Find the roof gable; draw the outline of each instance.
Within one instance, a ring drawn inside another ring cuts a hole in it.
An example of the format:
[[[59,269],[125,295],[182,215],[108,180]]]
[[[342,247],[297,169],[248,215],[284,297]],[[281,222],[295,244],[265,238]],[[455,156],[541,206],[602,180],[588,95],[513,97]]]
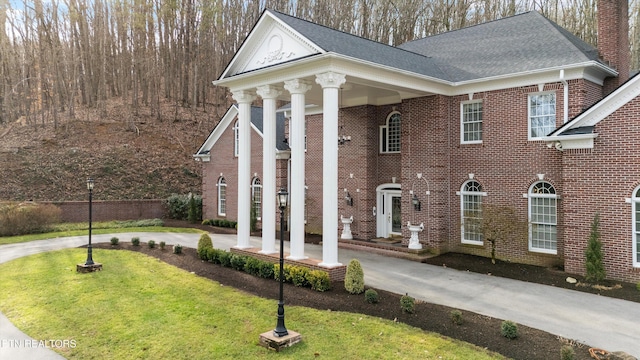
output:
[[[324,52],[321,48],[276,17],[273,12],[266,10],[246,38],[221,76],[220,79],[243,73],[318,54]]]
[[[210,151],[231,124],[235,123],[239,110],[237,104],[232,104],[209,135],[198,151],[192,157],[206,162],[210,161]],[[285,118],[283,113],[276,113],[276,150],[280,151],[287,150],[288,146],[285,142]],[[260,137],[263,137],[263,110],[261,107],[251,106],[251,126],[253,130],[257,132]]]

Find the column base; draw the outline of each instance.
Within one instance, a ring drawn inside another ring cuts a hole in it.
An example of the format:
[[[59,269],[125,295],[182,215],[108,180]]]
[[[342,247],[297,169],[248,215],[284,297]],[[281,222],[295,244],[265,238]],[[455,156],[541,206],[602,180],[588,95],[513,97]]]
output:
[[[102,264],[100,263],[96,263],[89,265],[83,263],[81,264],[77,264],[76,270],[80,273],[87,273],[91,272],[100,271],[102,270]]]
[[[274,335],[274,331],[272,330],[267,332],[260,334],[259,345],[269,349],[274,350],[278,352],[283,348],[289,347],[301,341],[303,339],[299,333],[289,330],[288,331],[288,335],[282,337],[278,337]]]

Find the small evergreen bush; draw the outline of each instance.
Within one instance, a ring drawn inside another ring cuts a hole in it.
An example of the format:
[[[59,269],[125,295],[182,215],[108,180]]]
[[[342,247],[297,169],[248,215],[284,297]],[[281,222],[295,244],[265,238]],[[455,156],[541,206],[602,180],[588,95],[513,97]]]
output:
[[[463,315],[461,311],[459,310],[452,310],[450,313],[450,317],[453,323],[457,325],[461,325],[463,322]]]
[[[518,337],[518,329],[517,324],[509,320],[506,320],[501,323],[501,335],[509,339],[514,339]]]
[[[600,282],[606,278],[606,273],[603,262],[602,243],[600,239],[599,224],[599,214],[596,214],[591,224],[591,229],[587,247],[585,251],[586,270],[585,279],[588,281]]]
[[[131,240],[132,245],[135,246],[139,246],[140,244],[140,238],[138,237],[133,237]]]
[[[160,249],[163,250],[165,249],[166,243],[165,241],[160,241],[159,244]]]
[[[310,270],[307,275],[307,280],[312,289],[316,291],[322,292],[330,290],[331,286],[331,283],[329,275],[327,272],[320,270]]]
[[[231,253],[224,251],[226,252],[219,253],[218,256],[219,262],[222,266],[227,267],[231,267]]]
[[[309,268],[304,267],[300,266],[294,266],[290,268],[289,273],[291,277],[291,281],[295,286],[300,287],[305,287],[310,285],[307,278],[309,272]]]
[[[173,253],[176,254],[182,254],[183,246],[179,244],[177,244],[173,246]]]
[[[379,302],[379,296],[376,290],[372,289],[367,289],[364,294],[365,294],[365,298],[367,302],[367,303],[374,304]]]
[[[566,345],[564,345],[561,349],[561,360],[574,360],[575,358],[575,351],[572,346]]]
[[[110,240],[111,245],[115,246],[119,244],[119,238],[114,236]]]
[[[272,263],[264,261],[263,263],[262,261],[259,271],[258,276],[262,278],[274,278],[274,266]]]
[[[236,254],[232,254],[230,260],[231,267],[236,270],[244,271],[244,267],[246,262],[247,257],[240,255]]]
[[[185,195],[173,194],[166,200],[167,207],[169,211],[169,217],[173,219],[184,220],[189,220],[194,219],[194,221],[198,221],[202,219],[202,197],[198,195],[188,194]]]
[[[155,248],[156,242],[155,244],[155,240],[149,240],[148,243],[148,247],[152,249],[153,248]]]
[[[354,294],[361,294],[364,290],[364,274],[361,265],[357,259],[352,259],[348,265],[345,276],[344,284],[345,288],[349,293]]]
[[[407,294],[406,294],[401,297],[400,302],[401,308],[404,313],[408,313],[411,314],[415,312],[415,299]]]
[[[244,265],[244,271],[251,275],[258,276],[260,271],[261,265],[261,260],[252,257],[248,257]]]
[[[207,260],[207,253],[209,249],[213,249],[213,246],[211,238],[208,234],[205,233],[200,236],[197,247],[197,253],[199,258],[203,260]]]

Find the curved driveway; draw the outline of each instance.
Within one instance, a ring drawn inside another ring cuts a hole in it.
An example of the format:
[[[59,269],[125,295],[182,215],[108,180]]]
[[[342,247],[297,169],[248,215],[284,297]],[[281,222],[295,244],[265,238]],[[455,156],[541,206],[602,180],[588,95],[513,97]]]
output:
[[[366,285],[397,293],[408,293],[417,299],[461,309],[496,318],[509,320],[596,347],[612,351],[624,351],[640,359],[640,304],[586,293],[440,267],[355,250],[339,249],[339,261],[346,264],[353,258],[357,258],[363,266]],[[48,348],[28,349],[8,346],[8,341],[29,338],[18,330],[0,312],[0,359],[63,359]],[[41,252],[87,245],[87,235],[81,236],[38,241],[0,246],[0,263],[24,256]],[[115,233],[122,241],[138,235],[142,241],[153,240],[196,248],[200,234],[154,233]],[[228,249],[236,244],[236,235],[211,234],[215,248]],[[305,255],[318,259],[322,257],[322,246],[305,244]],[[93,235],[92,242],[108,242],[113,235]],[[251,245],[260,248],[260,238],[251,238]]]

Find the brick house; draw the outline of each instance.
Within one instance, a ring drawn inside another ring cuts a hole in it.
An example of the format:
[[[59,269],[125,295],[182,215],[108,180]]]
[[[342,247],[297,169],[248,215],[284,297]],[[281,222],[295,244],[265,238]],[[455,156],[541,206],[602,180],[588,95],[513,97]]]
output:
[[[251,207],[259,178],[262,230],[262,252],[275,253],[276,188],[287,187],[290,197],[288,216],[292,260],[304,259],[304,232],[323,234],[323,267],[337,267],[338,242],[344,227],[341,219],[353,219],[350,226],[353,239],[398,238],[413,249],[426,248],[435,252],[458,252],[489,256],[491,249],[474,224],[482,217],[481,204],[494,204],[512,207],[518,219],[529,224],[528,236],[497,243],[497,256],[505,260],[542,265],[564,265],[567,272],[584,274],[584,252],[593,215],[600,213],[606,270],[611,279],[640,281],[640,228],[636,229],[636,213],[640,216],[640,168],[636,122],[640,78],[628,80],[629,68],[627,2],[604,0],[598,2],[599,48],[594,48],[534,11],[410,42],[394,48],[266,9],[215,85],[228,87],[236,102],[194,157],[203,162],[203,191],[204,217],[213,218],[227,217],[238,221],[238,248],[248,248]],[[220,212],[221,195],[227,208]],[[263,108],[251,106],[260,99]],[[277,109],[278,102],[291,104]]]

